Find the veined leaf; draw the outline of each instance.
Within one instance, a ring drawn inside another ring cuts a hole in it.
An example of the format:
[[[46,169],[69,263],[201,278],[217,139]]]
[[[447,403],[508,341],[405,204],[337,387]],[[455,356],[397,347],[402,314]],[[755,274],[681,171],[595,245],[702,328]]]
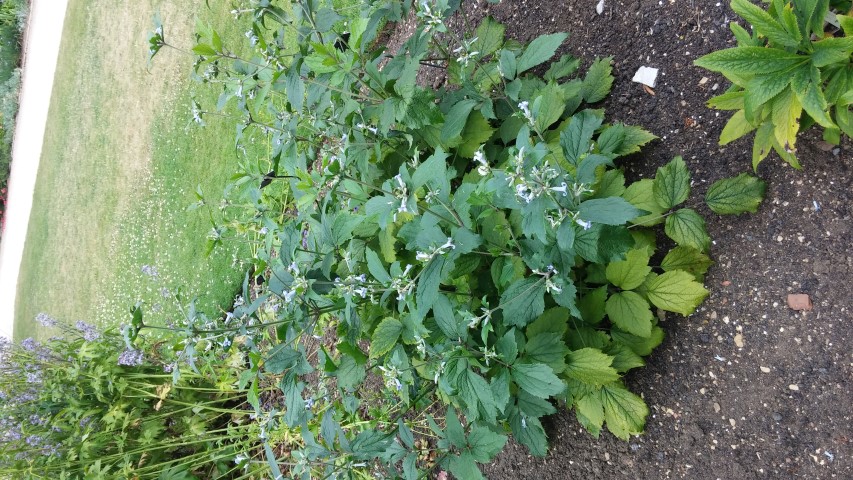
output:
[[[840,38],[831,37],[812,43],[814,49],[811,56],[813,66],[820,68],[835,63],[848,63],[853,52],[853,37],[848,36]]]
[[[648,264],[650,258],[645,249],[632,249],[627,252],[625,260],[621,261],[612,262],[607,265],[606,270],[607,280],[614,285],[624,290],[631,290],[641,285],[651,270]]]
[[[464,451],[458,455],[451,455],[446,459],[447,468],[456,478],[476,480],[480,480],[484,478],[477,465],[472,455],[469,451]]]
[[[525,333],[528,338],[532,338],[541,334],[547,334],[561,338],[566,331],[569,317],[569,313],[568,309],[561,307],[555,307],[549,309],[527,327]]]
[[[737,14],[746,20],[760,33],[766,37],[774,44],[785,47],[797,47],[801,39],[801,35],[799,38],[794,34],[787,32],[784,27],[780,24],[767,12],[761,8],[752,4],[747,0],[732,0],[731,7]]]
[[[547,399],[562,392],[565,388],[564,383],[554,374],[552,369],[548,366],[543,364],[516,364],[511,367],[511,375],[513,380],[521,388],[531,395],[541,398]]]
[[[744,96],[746,92],[743,90],[738,90],[725,93],[711,98],[707,103],[707,107],[721,110],[739,110],[744,108]]]
[[[596,198],[585,201],[579,205],[578,214],[581,219],[592,222],[601,224],[618,226],[634,219],[643,213],[625,199],[618,197],[609,197],[607,198]]]
[[[391,278],[385,269],[377,254],[369,248],[365,248],[365,255],[367,262],[369,272],[376,280],[383,284],[391,283]]]
[[[456,103],[445,116],[445,122],[441,132],[441,143],[449,142],[449,141],[460,135],[467,121],[469,115],[476,104],[475,100],[465,99]]]
[[[541,35],[532,41],[518,59],[517,64],[517,75],[548,60],[553,56],[557,49],[569,35],[566,33],[561,32],[547,35]]]
[[[707,233],[704,219],[692,209],[686,208],[676,211],[667,218],[665,224],[665,234],[680,245],[690,246],[704,252],[707,251],[710,245],[710,238]]]
[[[381,356],[390,351],[396,344],[403,330],[403,325],[398,319],[391,317],[387,317],[380,322],[377,326],[371,338],[370,351],[370,356],[374,358]]]
[[[765,122],[758,128],[754,139],[752,160],[753,168],[757,169],[760,162],[772,151],[774,138],[775,139],[773,126],[771,122]]]
[[[471,454],[475,461],[485,463],[489,461],[502,450],[507,440],[507,436],[502,434],[496,433],[485,426],[475,423],[471,429],[467,440]]]
[[[705,196],[705,201],[711,210],[719,214],[738,214],[747,212],[755,213],[764,196],[766,189],[766,182],[758,178],[745,173],[743,173],[735,177],[720,180],[711,185]]]
[[[570,123],[566,126],[560,134],[560,144],[566,159],[572,166],[577,166],[579,158],[582,154],[587,153],[595,130],[601,126],[603,119],[589,110],[584,110],[572,116]]]
[[[690,175],[682,156],[677,156],[671,161],[662,167],[658,168],[655,178],[653,188],[655,199],[660,206],[668,210],[682,203],[687,199],[690,189]]]
[[[540,334],[529,338],[525,346],[525,360],[547,364],[556,373],[560,373],[565,370],[566,366],[565,361],[565,356],[568,351],[568,349],[560,336],[549,334]]]
[[[808,64],[797,70],[792,79],[792,87],[803,108],[817,123],[826,128],[832,128],[836,127],[827,113],[828,106],[822,90],[822,86],[820,72],[814,65]]]
[[[631,291],[616,292],[606,301],[606,313],[611,322],[618,326],[620,329],[643,338],[647,338],[651,335],[653,315],[650,309],[648,302],[642,298],[639,294]]]
[[[565,375],[588,385],[602,385],[607,384],[619,379],[619,374],[611,366],[613,358],[594,348],[583,348],[569,353]]]
[[[510,417],[510,424],[514,437],[518,442],[527,447],[530,453],[535,456],[544,457],[547,453],[547,438],[541,423],[538,418],[530,417],[523,417],[521,412],[516,411]]]
[[[439,286],[441,281],[443,268],[445,264],[445,258],[441,256],[436,256],[429,261],[421,273],[416,292],[417,303],[419,311],[425,313],[432,307],[439,295]]]
[[[564,55],[557,61],[552,63],[543,77],[546,81],[557,81],[575,72],[578,68],[580,64],[580,60],[577,58],[570,55]]]
[[[576,416],[579,422],[586,430],[596,438],[598,438],[605,419],[604,414],[604,408],[600,400],[599,395],[595,394],[591,395],[585,395],[575,399],[574,403]]]
[[[700,276],[705,274],[712,263],[709,257],[700,251],[692,247],[684,246],[677,246],[668,252],[661,263],[661,268],[665,271],[681,270],[686,271],[696,276]]]
[[[651,226],[664,222],[663,213],[667,210],[655,200],[653,179],[643,179],[630,184],[621,196],[637,208],[650,212],[650,213],[632,220],[632,223],[645,226]]]
[[[657,136],[647,131],[640,127],[628,125],[624,129],[624,137],[620,146],[614,153],[618,156],[630,155],[628,154],[639,152],[641,147],[658,138]]]
[[[528,277],[516,281],[508,287],[501,297],[500,305],[502,309],[505,324],[519,327],[523,327],[534,320],[543,313],[545,305],[544,301],[545,283],[540,277]]]
[[[595,103],[605,98],[611,90],[614,79],[612,75],[612,63],[613,57],[604,57],[606,58],[597,59],[592,63],[584,79],[581,94],[586,103]]]
[[[491,55],[497,51],[504,43],[505,26],[489,16],[483,19],[476,31],[475,37],[478,39],[472,44],[471,49],[479,52],[483,56]]]
[[[772,120],[775,127],[774,132],[777,142],[782,145],[791,150],[795,150],[796,137],[799,130],[799,120],[802,110],[800,103],[796,96],[790,89],[787,89],[775,97],[772,102],[771,113]]]
[[[715,51],[696,60],[693,64],[712,71],[740,76],[763,74],[779,71],[800,64],[805,64],[809,61],[807,57],[794,54],[779,49],[759,47],[737,47]]]
[[[603,351],[607,354],[613,357],[612,367],[618,372],[623,373],[635,368],[641,367],[645,365],[645,363],[641,356],[636,353],[627,346],[617,342],[613,342]]]
[[[756,129],[746,118],[744,110],[739,110],[732,116],[724,127],[720,136],[719,143],[721,145],[725,145],[746,135]]]
[[[641,357],[649,355],[664,339],[664,331],[657,325],[652,328],[651,334],[648,338],[644,338],[616,329],[611,329],[610,334],[613,341],[618,344],[626,347]]]
[[[578,300],[578,308],[581,312],[583,320],[588,324],[595,325],[601,322],[605,315],[605,303],[607,296],[607,287],[606,285],[592,290]]]
[[[627,441],[630,435],[634,435],[642,433],[645,424],[645,420],[649,413],[648,408],[642,399],[629,391],[620,384],[612,384],[603,386],[600,392],[600,399],[604,409],[605,420],[608,430],[620,439]]]
[[[708,291],[687,272],[676,270],[664,273],[652,279],[645,284],[646,293],[651,303],[661,309],[678,313],[686,316],[692,313],[695,309],[708,296]]]

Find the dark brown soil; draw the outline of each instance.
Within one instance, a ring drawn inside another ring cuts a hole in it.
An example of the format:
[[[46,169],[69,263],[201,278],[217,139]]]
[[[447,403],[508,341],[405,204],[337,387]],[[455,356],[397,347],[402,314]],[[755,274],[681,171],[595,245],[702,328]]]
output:
[[[650,479],[853,478],[853,293],[853,160],[850,140],[835,150],[820,142],[819,131],[804,133],[799,148],[803,170],[792,169],[775,156],[768,157],[756,173],[769,183],[767,198],[756,215],[718,217],[702,206],[713,240],[712,255],[716,263],[705,279],[710,298],[691,317],[669,316],[664,323],[667,339],[648,359],[648,365],[625,378],[630,388],[643,396],[652,410],[645,435],[623,442],[605,432],[598,440],[586,433],[568,410],[552,416],[547,423],[551,449],[547,459],[530,457],[524,448],[513,443],[483,472],[492,479]],[[602,104],[609,119],[642,126],[662,138],[622,164],[633,178],[653,175],[656,169],[678,154],[684,157],[693,174],[693,198],[701,199],[711,182],[751,170],[751,136],[722,148],[716,142],[729,113],[707,110],[705,101],[729,87],[724,78],[693,66],[693,60],[706,53],[735,45],[727,23],[736,18],[725,2],[713,0],[606,0],[604,14],[596,15],[595,1],[526,0],[493,5],[484,1],[465,3],[466,16],[474,26],[485,13],[507,25],[507,35],[523,40],[561,30],[571,34],[561,53],[571,53],[588,63],[595,57],[613,56],[616,79],[611,95]],[[653,96],[630,79],[642,65],[661,69]],[[815,305],[811,312],[798,312],[787,308],[788,293],[808,293]]]

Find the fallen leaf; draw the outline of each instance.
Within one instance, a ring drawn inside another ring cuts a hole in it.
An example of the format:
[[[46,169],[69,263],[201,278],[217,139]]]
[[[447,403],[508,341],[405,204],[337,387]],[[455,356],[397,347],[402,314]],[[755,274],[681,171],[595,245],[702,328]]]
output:
[[[655,96],[656,95],[653,89],[647,86],[648,85],[643,85],[643,88],[646,92],[647,93],[653,96]]]

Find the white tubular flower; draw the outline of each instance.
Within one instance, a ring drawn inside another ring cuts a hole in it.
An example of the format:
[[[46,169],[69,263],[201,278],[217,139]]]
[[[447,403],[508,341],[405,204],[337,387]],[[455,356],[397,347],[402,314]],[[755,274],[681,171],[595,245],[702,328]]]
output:
[[[529,107],[529,101],[523,101],[518,104],[518,107],[529,124],[533,126],[535,122],[531,111]]]
[[[425,252],[419,251],[416,254],[416,260],[423,262],[426,262],[430,260],[433,256],[434,255]]]
[[[486,158],[485,154],[483,150],[483,146],[481,146],[479,150],[474,154],[473,160],[479,164],[477,170],[480,175],[485,176],[490,172],[490,167]]]
[[[547,279],[546,280],[546,291],[549,293],[554,293],[558,294],[562,293],[562,288],[549,278]]]
[[[592,226],[592,222],[583,220],[578,217],[579,218],[575,218],[575,222],[579,225],[585,230],[589,230]]]
[[[566,182],[562,182],[560,186],[558,187],[550,187],[550,190],[557,193],[561,193],[565,198],[568,194],[568,186]]]

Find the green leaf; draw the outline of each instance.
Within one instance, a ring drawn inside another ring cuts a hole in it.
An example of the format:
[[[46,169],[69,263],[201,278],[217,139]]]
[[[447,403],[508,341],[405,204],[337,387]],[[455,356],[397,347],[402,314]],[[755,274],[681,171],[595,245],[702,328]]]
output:
[[[447,164],[446,159],[450,156],[439,147],[430,157],[419,165],[412,176],[412,188],[417,189],[428,183],[439,189],[447,183],[446,176]]]
[[[623,373],[635,368],[641,367],[645,365],[645,363],[641,357],[627,346],[620,343],[611,343],[604,352],[613,357],[612,367],[618,372]]]
[[[676,270],[664,273],[648,281],[645,285],[647,297],[651,303],[661,309],[678,313],[686,316],[692,313],[695,309],[708,295],[708,291],[687,272]]]
[[[647,338],[639,337],[626,332],[623,332],[617,329],[612,329],[610,335],[613,341],[628,348],[636,354],[640,356],[647,356],[664,340],[664,331],[658,326],[653,326],[651,335]],[[614,358],[614,364],[617,362]]]
[[[654,181],[653,190],[655,198],[658,204],[666,210],[668,210],[684,202],[688,197],[690,190],[690,175],[682,156],[676,156],[673,160],[658,169]]]
[[[580,63],[579,59],[570,55],[564,55],[557,61],[552,63],[543,77],[548,82],[559,80],[575,72],[579,67]]]
[[[391,282],[392,279],[385,269],[377,254],[369,248],[365,248],[365,254],[369,272],[376,280],[383,284],[387,284]]]
[[[725,145],[742,137],[755,130],[755,128],[746,118],[746,112],[743,110],[739,110],[731,117],[722,130],[719,141],[719,145]]]
[[[288,344],[279,344],[270,351],[268,356],[265,360],[263,365],[266,372],[276,375],[282,373],[287,369],[295,366],[301,357],[301,353],[294,349]]]
[[[613,57],[604,57],[606,58],[597,59],[591,64],[586,76],[583,81],[583,85],[581,91],[581,95],[586,103],[595,103],[604,99],[610,93],[614,79],[612,72],[612,63]]]
[[[791,85],[804,110],[818,123],[824,127],[829,128],[836,127],[827,113],[828,106],[823,93],[820,71],[813,65],[809,64],[799,69],[793,76]]]
[[[579,217],[584,220],[607,225],[622,225],[631,220],[639,216],[642,212],[626,200],[619,197],[607,197],[609,198],[593,199],[587,200],[580,204],[578,211]]]
[[[471,113],[461,134],[462,139],[456,150],[457,154],[465,158],[473,158],[474,155],[485,142],[490,139],[495,130],[482,114],[478,110]]]
[[[812,43],[814,49],[811,56],[813,66],[820,68],[835,63],[849,63],[853,49],[853,37],[844,37],[842,38],[831,37]]]
[[[708,251],[710,244],[710,238],[707,232],[704,219],[692,209],[684,208],[673,213],[666,219],[665,226],[665,234],[680,245],[693,247],[703,252]]]
[[[507,436],[494,432],[485,426],[475,423],[471,429],[468,438],[468,443],[471,454],[475,461],[483,463],[491,461],[504,447],[507,441]]]
[[[484,478],[477,465],[471,453],[467,451],[463,451],[459,456],[451,455],[448,459],[447,464],[447,468],[456,478],[463,479],[480,480]]]
[[[468,419],[473,421],[478,418],[491,419],[497,415],[497,406],[490,386],[486,380],[471,369],[467,369],[460,377],[457,387],[459,395],[469,408],[467,415]]]
[[[445,264],[445,258],[441,256],[436,256],[427,263],[421,273],[416,292],[416,298],[419,311],[426,313],[433,305],[439,296],[439,288],[442,276],[442,270]]]
[[[203,56],[216,56],[217,52],[210,45],[204,44],[196,44],[192,49],[193,53]]]
[[[695,65],[727,75],[745,76],[775,72],[808,62],[808,57],[801,56],[778,49],[761,47],[737,47],[715,51],[694,61]]]
[[[469,116],[476,103],[473,99],[463,99],[455,104],[445,116],[445,122],[442,128],[440,138],[442,143],[446,143],[459,136],[467,122]]]
[[[620,329],[643,338],[647,338],[651,335],[653,315],[650,309],[648,302],[642,298],[639,294],[631,291],[616,292],[606,301],[606,312],[610,321],[619,327]]]
[[[449,299],[443,295],[439,295],[433,306],[433,314],[439,328],[448,338],[455,339],[461,339],[464,341],[467,337],[467,325],[456,316],[451,303]]]
[[[510,424],[514,437],[518,442],[527,447],[531,454],[536,456],[543,457],[547,454],[548,443],[546,435],[539,419],[534,417],[527,417],[523,414],[519,412],[515,412],[510,418]]]
[[[775,97],[772,102],[771,115],[772,121],[775,127],[774,132],[777,142],[790,150],[795,150],[796,137],[799,130],[800,123],[799,122],[802,111],[802,107],[791,89],[787,89]]]
[[[668,252],[661,263],[661,268],[665,271],[681,270],[686,271],[698,277],[705,274],[709,268],[713,263],[708,256],[695,248],[684,246],[677,246]]]
[[[565,388],[564,383],[554,374],[552,369],[548,366],[543,364],[514,364],[511,368],[511,375],[513,380],[521,388],[530,394],[537,397],[546,399],[562,392]]]
[[[730,91],[712,98],[707,103],[707,107],[721,110],[740,110],[744,108],[744,96],[746,92],[743,90],[737,90],[735,91]]]
[[[765,122],[758,128],[754,139],[752,161],[753,168],[757,169],[760,162],[769,154],[773,147],[773,143],[775,138],[773,126],[771,122]]]
[[[380,322],[377,326],[371,338],[370,351],[370,357],[374,358],[379,357],[390,351],[396,344],[403,330],[403,325],[398,319],[391,317],[387,317]]]
[[[583,258],[595,263],[608,263],[612,261],[624,259],[625,252],[634,245],[634,240],[627,228],[623,226],[614,226],[599,224],[594,224],[589,230],[580,230],[577,234],[575,241],[576,252]]]
[[[499,70],[501,74],[505,79],[510,80],[514,79],[517,73],[517,62],[515,54],[511,51],[506,49],[500,50],[499,65]],[[508,96],[513,100],[517,100],[517,87],[520,87],[520,82],[510,82],[506,88]],[[511,89],[515,89],[516,94],[512,95],[510,92]]]
[[[643,179],[630,184],[622,195],[623,198],[639,209],[650,212],[649,214],[633,219],[632,223],[645,226],[652,226],[660,223],[664,221],[663,213],[667,210],[655,201],[654,189],[655,181],[652,179]]]
[[[576,166],[581,155],[588,153],[594,132],[601,126],[603,119],[592,112],[588,110],[584,110],[572,116],[570,121],[560,134],[560,142],[565,158],[571,165]]]
[[[569,35],[566,33],[560,32],[555,34],[541,35],[532,41],[518,59],[517,64],[517,73],[520,74],[527,70],[547,61],[553,56],[557,49]]]
[[[636,435],[642,433],[645,424],[645,420],[649,413],[649,409],[641,398],[633,394],[620,384],[611,384],[603,387],[600,392],[601,403],[604,407],[605,420],[608,430],[618,438],[627,441],[630,435]]]
[[[592,325],[596,325],[602,321],[605,315],[605,302],[608,294],[607,285],[591,290],[585,295],[580,298],[578,302],[578,308],[581,312],[584,321]]]
[[[456,410],[452,406],[447,409],[445,424],[445,432],[447,440],[455,447],[460,449],[464,448],[467,444],[463,427],[458,418]]]
[[[345,390],[353,390],[364,380],[366,373],[363,365],[359,365],[353,357],[346,355],[341,358],[338,369],[335,374],[337,381],[339,387]]]
[[[561,307],[554,307],[546,311],[526,328],[525,333],[528,338],[532,338],[541,334],[548,334],[562,338],[567,328],[567,324],[569,317],[569,313],[568,309]]]
[[[631,290],[641,285],[652,268],[648,266],[650,257],[645,249],[631,249],[626,254],[626,260],[613,262],[609,263],[606,268],[606,276],[608,281],[614,285],[624,290]]]
[[[504,363],[511,364],[516,360],[518,353],[518,345],[515,338],[515,329],[509,329],[495,344],[495,348],[496,352]]]
[[[767,12],[759,7],[754,5],[747,0],[732,0],[731,5],[732,10],[751,24],[755,30],[770,40],[773,44],[785,47],[797,47],[801,39],[793,36]]]
[[[574,404],[576,416],[580,424],[596,438],[599,438],[601,428],[605,420],[604,413],[604,408],[599,398],[599,395],[585,395],[576,399]]]
[[[471,45],[471,50],[479,52],[483,56],[491,55],[495,52],[503,45],[505,36],[505,26],[489,16],[483,19],[476,31],[475,36],[478,39]]]
[[[711,210],[718,214],[739,214],[747,212],[755,213],[763,199],[766,191],[766,182],[758,178],[742,172],[738,177],[722,179],[711,185],[705,196],[705,202]]]
[[[552,334],[540,334],[529,338],[525,346],[525,360],[546,364],[556,373],[560,373],[565,370],[566,366],[564,359],[568,349],[560,336]]]
[[[589,385],[602,385],[610,383],[620,378],[618,373],[611,366],[613,358],[594,348],[584,348],[577,350],[568,353],[568,365],[564,375]]]
[[[565,101],[562,90],[557,84],[552,83],[541,90],[541,95],[536,98],[533,104],[533,110],[535,117],[535,123],[537,130],[544,131],[561,118],[565,107]]]
[[[524,327],[544,312],[545,281],[540,277],[528,277],[516,281],[508,287],[501,297],[500,303],[503,313],[504,324],[520,327]]]

